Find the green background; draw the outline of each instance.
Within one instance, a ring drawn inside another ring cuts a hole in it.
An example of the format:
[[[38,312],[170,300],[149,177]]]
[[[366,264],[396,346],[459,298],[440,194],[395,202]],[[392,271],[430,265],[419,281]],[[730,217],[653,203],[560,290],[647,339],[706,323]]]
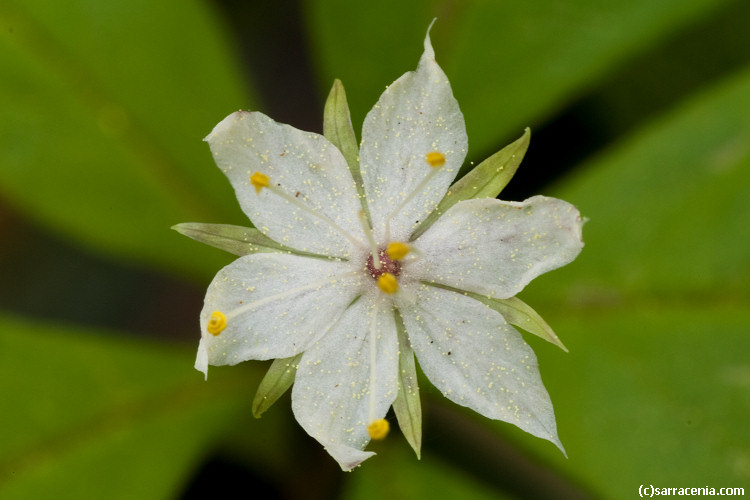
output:
[[[750,487],[750,257],[750,4],[741,0],[540,0],[495,2],[486,0],[349,2],[341,0],[263,2],[176,0],[93,1],[5,0],[0,7],[0,495],[10,499],[82,498],[163,499],[229,494],[235,489],[263,498],[634,498],[642,484],[660,487]],[[489,421],[449,403],[425,381],[421,383],[425,422],[422,460],[418,462],[398,431],[372,448],[379,454],[346,475],[293,421],[287,395],[258,421],[251,417],[251,400],[266,364],[257,362],[213,370],[208,383],[192,366],[199,336],[198,317],[205,285],[232,256],[191,241],[168,229],[178,222],[247,224],[228,183],[216,168],[202,139],[223,117],[238,109],[256,109],[300,128],[321,132],[323,103],[334,77],[344,82],[356,130],[386,85],[417,64],[426,27],[436,17],[432,42],[466,118],[470,149],[467,161],[477,163],[532,128],[530,152],[501,198],[517,200],[539,193],[570,200],[590,219],[584,227],[585,250],[573,264],[537,279],[519,296],[543,315],[570,350],[568,354],[529,335],[556,410],[559,433],[570,457],[509,425]]]

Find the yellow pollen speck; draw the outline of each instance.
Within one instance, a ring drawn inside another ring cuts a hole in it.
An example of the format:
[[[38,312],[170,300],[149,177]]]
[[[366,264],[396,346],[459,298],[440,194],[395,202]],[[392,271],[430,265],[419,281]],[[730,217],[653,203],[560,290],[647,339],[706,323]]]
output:
[[[211,315],[207,324],[207,331],[212,334],[217,336],[226,328],[227,324],[227,318],[222,312],[218,311],[214,311]]]
[[[387,436],[389,432],[390,426],[388,421],[384,419],[379,419],[374,421],[367,426],[368,433],[373,440],[382,440]]]
[[[425,160],[432,168],[443,166],[445,163],[445,157],[442,153],[438,152],[431,152],[426,155]]]
[[[389,273],[383,273],[378,279],[377,284],[380,289],[381,290],[386,293],[391,294],[395,293],[398,289],[398,283],[394,275]]]
[[[251,184],[255,187],[256,193],[259,194],[264,187],[268,187],[269,183],[269,177],[259,172],[257,172],[250,176],[250,180]]]
[[[389,257],[394,260],[400,260],[404,258],[409,252],[409,247],[407,244],[399,242],[392,242],[387,247],[386,251]]]

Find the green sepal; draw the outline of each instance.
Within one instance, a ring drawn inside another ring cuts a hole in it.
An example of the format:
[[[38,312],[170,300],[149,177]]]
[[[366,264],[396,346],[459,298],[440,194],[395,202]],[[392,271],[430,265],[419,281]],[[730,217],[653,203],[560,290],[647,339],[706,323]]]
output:
[[[176,231],[195,240],[226,251],[238,256],[242,256],[255,253],[268,252],[289,253],[306,256],[329,259],[330,257],[297,250],[280,244],[262,234],[258,229],[232,225],[222,224],[192,223],[182,223],[171,227]]]
[[[514,175],[524,157],[529,145],[531,133],[529,128],[526,128],[523,135],[518,139],[482,162],[450,187],[444,197],[433,212],[417,227],[410,238],[411,242],[426,231],[437,219],[451,207],[460,201],[477,198],[496,198],[510,181]]]
[[[566,352],[568,352],[568,350],[556,335],[552,329],[536,311],[528,305],[516,297],[502,299],[490,298],[469,292],[468,295],[484,303],[494,310],[498,312],[504,317],[507,322],[528,332],[538,336],[556,345]]]
[[[275,359],[260,384],[257,391],[252,404],[252,413],[255,418],[260,418],[264,412],[268,410],[293,384],[297,369],[303,353],[292,357],[280,359]]]
[[[363,209],[367,210],[365,203],[364,186],[360,170],[359,159],[359,149],[355,133],[353,128],[347,99],[343,84],[339,79],[335,79],[325,104],[324,113],[323,136],[340,150],[344,157],[354,180],[361,201],[363,205]]]
[[[459,293],[479,301],[501,314],[507,322],[528,332],[538,336],[556,345],[566,352],[569,351],[560,340],[551,328],[535,310],[516,297],[512,297],[504,299],[493,298],[438,283],[423,281],[423,284]]]
[[[402,433],[416,453],[418,459],[421,459],[422,419],[421,404],[420,400],[414,353],[408,339],[405,327],[399,313],[394,311],[398,334],[399,346],[399,385],[398,394],[392,406]]]

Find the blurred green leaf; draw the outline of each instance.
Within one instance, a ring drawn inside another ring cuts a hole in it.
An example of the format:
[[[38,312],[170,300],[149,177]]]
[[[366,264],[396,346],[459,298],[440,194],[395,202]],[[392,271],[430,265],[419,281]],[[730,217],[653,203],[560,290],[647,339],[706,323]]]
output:
[[[633,498],[640,484],[724,487],[750,485],[750,433],[745,429],[750,411],[750,366],[746,357],[750,349],[750,312],[745,307],[691,304],[671,306],[656,305],[648,306],[550,315],[549,320],[564,334],[571,353],[564,356],[549,349],[536,349],[545,383],[554,402],[560,436],[568,452],[569,460],[558,459],[552,450],[537,449],[559,468],[585,484],[603,499]]]
[[[702,298],[713,292],[718,294],[713,300],[724,301],[739,300],[750,291],[750,170],[750,70],[733,76],[623,141],[607,154],[580,168],[556,194],[578,206],[582,214],[591,220],[584,227],[585,248],[576,262],[554,273],[554,279],[543,277],[544,287],[531,285],[534,296],[542,295],[552,301],[555,294],[569,297],[569,301],[605,305],[662,300],[690,300],[700,307]]]
[[[540,347],[537,351],[543,376],[555,404],[560,435],[571,458],[558,465],[580,478],[606,498],[630,497],[642,483],[721,485],[741,485],[750,482],[750,435],[745,430],[746,415],[750,412],[750,366],[745,353],[750,352],[750,313],[747,309],[750,274],[750,122],[750,70],[743,71],[690,100],[583,168],[555,193],[577,205],[590,220],[584,228],[585,249],[576,262],[534,282],[523,295],[532,303],[561,304],[539,309],[565,339],[571,354],[562,358]]]
[[[191,220],[241,223],[243,219],[230,188],[212,162],[208,147],[200,141],[227,114],[248,104],[246,92],[214,14],[203,1],[189,0],[106,2],[91,0],[52,2],[44,0],[9,0],[0,5],[0,93],[5,97],[0,110],[0,148],[3,152],[3,166],[0,170],[0,194],[37,221],[98,250],[183,271],[216,267],[221,256],[207,249],[185,249],[185,242],[166,230],[175,223]]]
[[[384,87],[406,71],[415,69],[426,28],[433,16],[438,19],[431,33],[438,61],[446,71],[465,117],[472,154],[482,154],[497,147],[497,143],[536,121],[546,118],[621,63],[658,40],[728,4],[732,0],[635,0],[559,2],[555,0],[539,0],[532,2],[513,2],[420,0],[409,2],[394,0],[352,3],[344,0],[316,0],[311,2],[310,21],[317,36],[312,39],[321,69],[321,81],[327,84],[336,76],[347,86],[354,123],[360,124]]]
[[[212,377],[212,383],[205,383],[201,374],[192,369],[193,354],[151,343],[0,317],[0,347],[5,375],[0,380],[0,392],[3,402],[3,428],[0,443],[0,498],[71,498],[154,499],[173,498],[184,485],[185,478],[237,419],[249,414],[249,401],[240,385],[242,379],[226,379],[227,372]],[[234,371],[235,376],[248,372]]]

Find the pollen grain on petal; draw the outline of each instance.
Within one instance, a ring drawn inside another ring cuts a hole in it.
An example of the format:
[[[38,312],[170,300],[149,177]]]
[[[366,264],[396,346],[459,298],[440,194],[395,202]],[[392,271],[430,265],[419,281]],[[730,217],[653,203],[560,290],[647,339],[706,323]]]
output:
[[[389,294],[394,294],[398,289],[398,282],[396,278],[393,274],[385,272],[379,277],[377,281],[377,285],[380,289],[382,291]]]
[[[393,260],[401,260],[409,253],[410,249],[408,245],[404,243],[400,242],[393,242],[388,245],[386,251],[389,257]]]
[[[385,419],[381,418],[370,423],[367,427],[368,433],[373,440],[380,440],[385,439],[389,432],[390,428],[389,422]]]
[[[209,319],[206,327],[208,332],[215,336],[217,336],[226,328],[227,324],[227,319],[225,315],[220,311],[214,311],[211,315]]]
[[[269,177],[259,172],[256,172],[250,176],[250,182],[255,188],[257,195],[261,192],[262,188],[269,186]]]
[[[435,151],[426,154],[425,160],[430,166],[434,168],[444,166],[446,159],[442,153]]]

